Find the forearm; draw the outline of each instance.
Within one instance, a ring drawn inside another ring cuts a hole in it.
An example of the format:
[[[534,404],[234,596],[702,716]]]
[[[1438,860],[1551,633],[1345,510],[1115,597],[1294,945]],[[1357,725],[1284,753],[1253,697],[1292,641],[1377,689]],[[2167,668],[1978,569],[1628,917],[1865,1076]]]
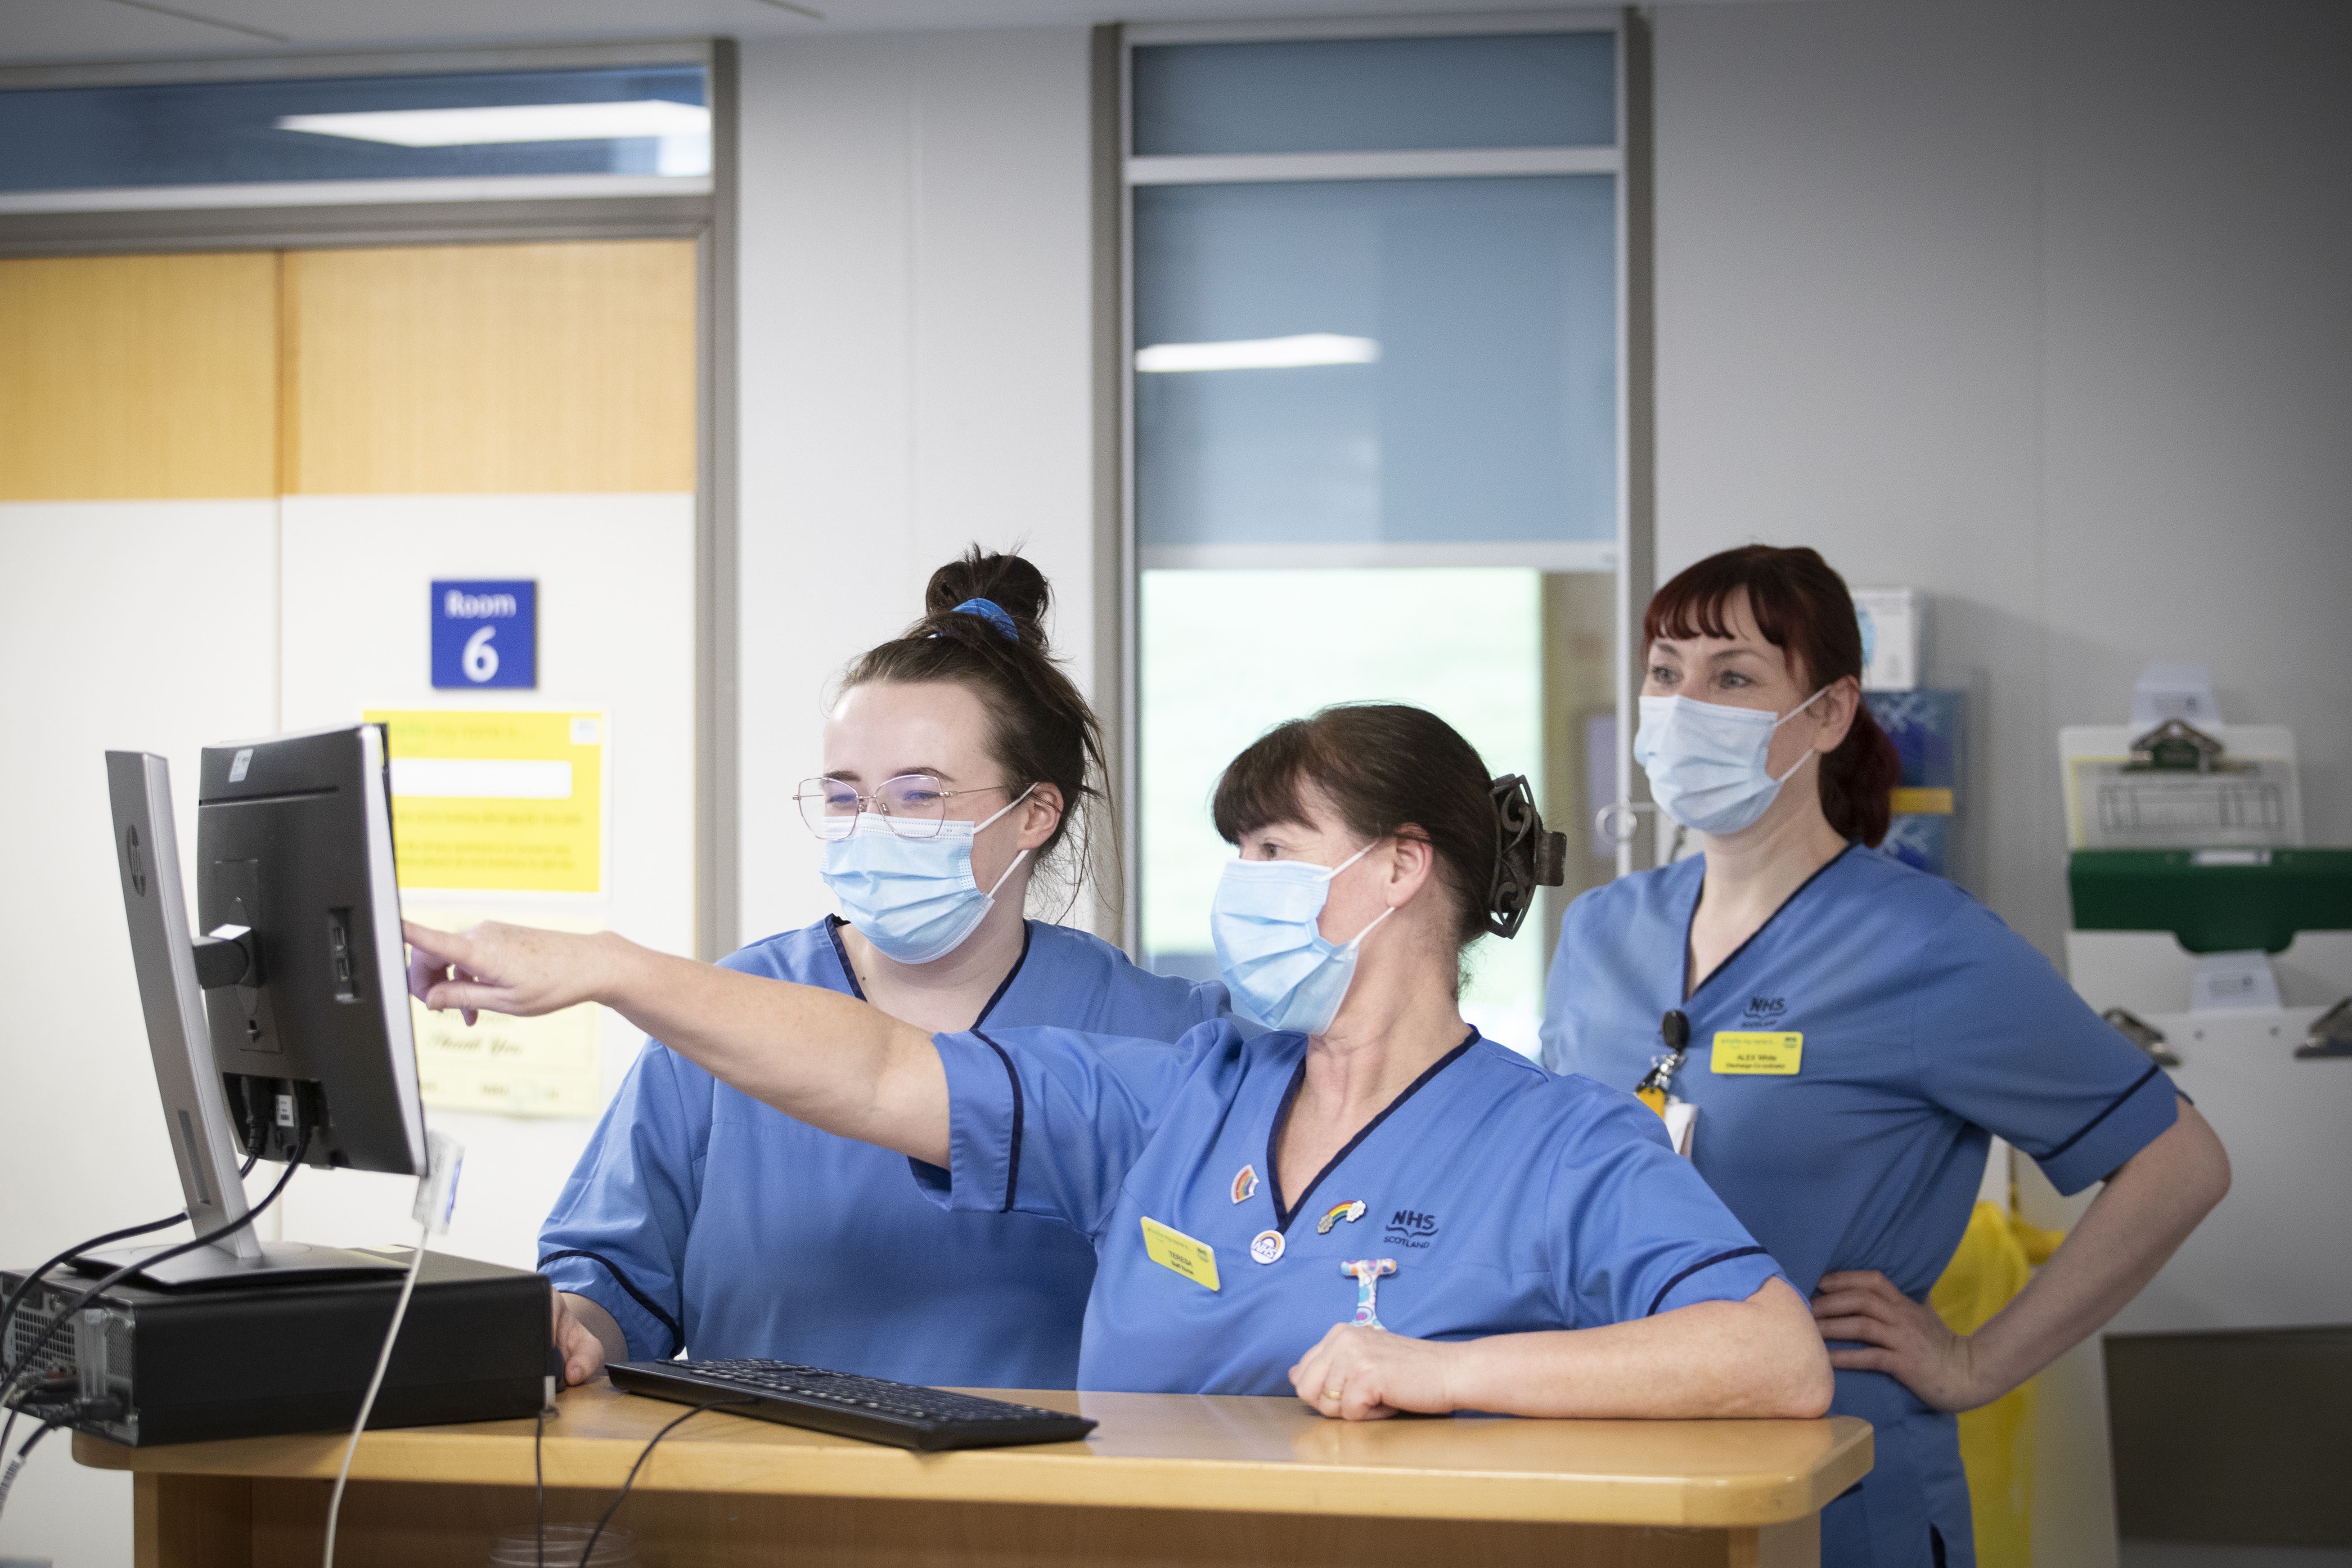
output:
[[[610,1312],[592,1298],[569,1291],[562,1293],[563,1302],[576,1321],[593,1334],[602,1346],[607,1364],[627,1362],[630,1358],[625,1333]]]
[[[2183,1100],[2177,1122],[2113,1174],[2066,1240],[2017,1297],[1969,1341],[1973,1371],[1988,1402],[2025,1381],[2105,1324],[2148,1282],[2227,1191],[2231,1176],[2226,1153],[2200,1112]]]
[[[598,939],[607,948],[598,1000],[722,1081],[810,1125],[943,1165],[948,1160],[948,1094],[944,1069],[928,1034],[853,997],[824,989],[756,976],[647,950],[611,932]]]
[[[1747,1300],[1704,1302],[1640,1320],[1588,1329],[1499,1335],[1454,1345],[1446,1377],[1450,1407],[1549,1417],[1811,1417],[1827,1409],[1833,1384],[1822,1344],[1802,1300],[1784,1282],[1773,1279]]]

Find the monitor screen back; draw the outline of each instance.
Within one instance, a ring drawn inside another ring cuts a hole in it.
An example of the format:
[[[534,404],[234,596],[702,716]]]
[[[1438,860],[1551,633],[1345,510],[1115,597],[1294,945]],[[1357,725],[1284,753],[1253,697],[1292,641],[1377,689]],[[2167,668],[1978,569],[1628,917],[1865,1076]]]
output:
[[[209,991],[205,999],[215,1054],[242,1139],[259,1131],[268,1157],[289,1157],[297,1113],[313,1125],[309,1163],[404,1174],[425,1170],[425,1144],[394,877],[382,731],[360,725],[204,750],[197,833],[198,927],[207,934],[235,925],[251,930],[258,971],[245,984]]]

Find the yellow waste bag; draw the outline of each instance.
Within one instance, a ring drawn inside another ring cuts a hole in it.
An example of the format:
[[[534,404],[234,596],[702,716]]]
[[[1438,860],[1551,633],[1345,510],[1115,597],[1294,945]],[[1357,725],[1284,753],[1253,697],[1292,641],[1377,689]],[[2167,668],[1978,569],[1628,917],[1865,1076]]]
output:
[[[1970,1496],[1979,1568],[2031,1568],[2033,1380],[2029,1381],[1990,1404],[1958,1415],[1959,1445]],[[2046,1259],[2063,1236],[2025,1225],[1990,1202],[1979,1202],[1954,1258],[1929,1294],[1929,1304],[1953,1333],[1972,1334],[2001,1310],[2029,1282],[2032,1266]]]

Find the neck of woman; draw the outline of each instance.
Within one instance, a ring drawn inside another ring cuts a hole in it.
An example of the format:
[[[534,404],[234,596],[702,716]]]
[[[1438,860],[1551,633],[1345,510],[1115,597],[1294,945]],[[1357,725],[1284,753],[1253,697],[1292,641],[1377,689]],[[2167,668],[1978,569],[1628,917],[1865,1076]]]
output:
[[[948,953],[925,964],[903,964],[879,952],[853,925],[840,928],[843,944],[865,999],[884,1012],[934,1033],[961,1031],[980,1022],[978,1016],[1022,958],[1026,940],[1024,911],[1028,879],[1020,868],[996,893],[994,904],[969,937]]]
[[[1826,821],[1816,790],[1784,791],[1762,818],[1738,834],[1706,837],[1706,872],[1693,934],[1693,949],[1711,949],[1716,959],[1746,941],[1803,884],[1847,847],[1847,840]],[[1714,963],[1695,962],[1691,983],[1695,986]]]
[[[1319,1119],[1357,1126],[1380,1111],[1439,1059],[1462,1044],[1469,1031],[1457,1005],[1458,955],[1451,947],[1427,942],[1393,954],[1378,954],[1375,938],[1329,1030],[1310,1038],[1298,1110],[1313,1106]]]

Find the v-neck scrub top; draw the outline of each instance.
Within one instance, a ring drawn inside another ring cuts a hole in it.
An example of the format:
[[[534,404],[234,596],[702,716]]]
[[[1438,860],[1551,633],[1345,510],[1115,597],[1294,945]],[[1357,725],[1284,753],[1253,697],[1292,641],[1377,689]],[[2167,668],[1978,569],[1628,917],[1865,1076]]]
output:
[[[2102,1180],[2173,1123],[2178,1110],[2169,1079],[2087,1007],[2041,954],[1958,886],[1851,846],[1788,899],[1757,933],[1684,998],[1688,938],[1706,869],[1703,857],[1617,880],[1578,898],[1567,913],[1549,985],[1542,1040],[1546,1065],[1631,1088],[1664,1052],[1661,1016],[1677,1008],[1689,1019],[1689,1050],[1672,1091],[1697,1107],[1691,1162],[1809,1298],[1825,1272],[1878,1269],[1912,1299],[1923,1300],[1958,1246],[1980,1185],[1992,1134],[2031,1155],[2063,1194]],[[1869,1418],[1877,1429],[1875,1467],[1860,1487],[1824,1511],[1822,1562],[1831,1568],[1900,1568],[1973,1562],[1969,1505],[1953,1415],[1932,1410],[1884,1373],[1838,1371],[1833,1411]],[[1801,1036],[1793,1074],[1719,1073],[1716,1037],[1722,1032]]]
[[[1087,1308],[1078,1386],[1091,1390],[1288,1395],[1287,1370],[1335,1324],[1354,1321],[1360,1289],[1342,1261],[1390,1259],[1395,1271],[1377,1280],[1377,1319],[1391,1331],[1444,1341],[1618,1322],[1703,1300],[1744,1300],[1780,1270],[1666,1143],[1657,1120],[1628,1094],[1580,1079],[1559,1079],[1474,1033],[1406,1089],[1284,1208],[1277,1207],[1274,1170],[1280,1124],[1303,1081],[1307,1037],[1285,1032],[1247,1039],[1223,1021],[1194,1030],[1174,1053],[1097,1040],[1065,1028],[994,1029],[936,1037],[951,1094],[950,1166],[915,1165],[919,1181],[958,1211],[1009,1212],[1057,1220],[1090,1240],[1100,1261]],[[1153,1261],[1145,1243],[1148,1220],[1211,1248],[1216,1287]],[[1253,1257],[1253,1239],[1271,1230],[1283,1239],[1272,1262]]]
[[[1024,1214],[942,1213],[914,1188],[903,1156],[812,1128],[726,1085],[655,1040],[646,1042],[540,1232],[541,1272],[613,1313],[636,1358],[772,1357],[923,1384],[1031,1388],[1075,1387],[1081,1318],[1096,1264],[1091,1247],[1063,1226]],[[1152,1041],[1125,1049],[1173,1056],[1172,1040],[1226,1010],[1224,988],[1153,975],[1089,933],[1031,921],[1022,957],[981,1016],[983,1026],[1054,1024]],[[832,920],[749,945],[723,961],[731,969],[860,995]]]

